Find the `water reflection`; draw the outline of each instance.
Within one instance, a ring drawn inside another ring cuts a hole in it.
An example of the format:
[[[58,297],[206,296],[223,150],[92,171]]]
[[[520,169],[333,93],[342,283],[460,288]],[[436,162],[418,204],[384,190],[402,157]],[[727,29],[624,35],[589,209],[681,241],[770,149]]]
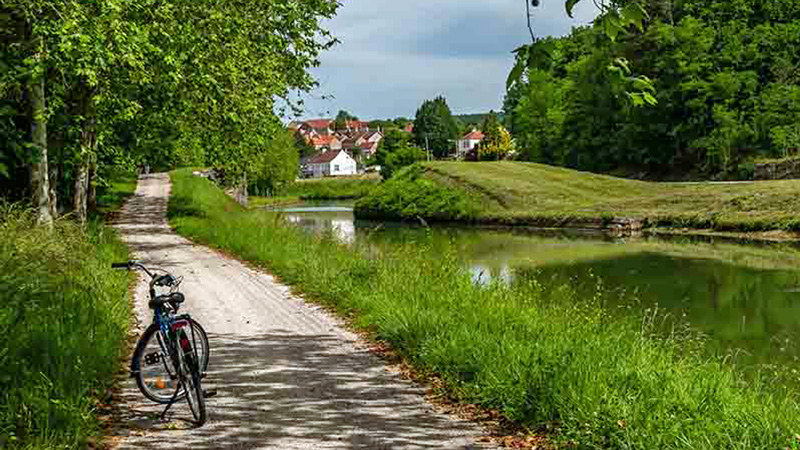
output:
[[[578,298],[591,298],[597,291],[597,283],[601,281],[606,305],[617,314],[641,314],[642,310],[658,310],[664,327],[678,327],[688,324],[706,335],[710,348],[722,352],[736,351],[738,363],[749,366],[771,364],[777,367],[797,367],[800,350],[795,343],[800,334],[800,250],[791,245],[747,245],[715,240],[640,238],[634,239],[559,230],[538,232],[441,227],[428,229],[404,225],[355,222],[350,209],[341,205],[319,205],[285,209],[284,214],[289,222],[313,231],[331,230],[344,242],[389,251],[396,245],[418,244],[433,255],[455,251],[477,283],[486,284],[496,281],[507,283],[521,282],[534,278],[546,284],[570,285]]]

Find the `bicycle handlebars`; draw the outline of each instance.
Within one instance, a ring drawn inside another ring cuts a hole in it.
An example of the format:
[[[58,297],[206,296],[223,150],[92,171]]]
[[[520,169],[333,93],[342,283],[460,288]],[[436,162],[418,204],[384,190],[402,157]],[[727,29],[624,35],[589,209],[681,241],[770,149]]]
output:
[[[122,268],[130,270],[133,269],[142,269],[151,279],[150,286],[163,286],[170,287],[175,285],[178,281],[174,276],[168,273],[159,276],[153,273],[145,266],[137,261],[128,261],[130,262],[118,263],[112,263],[111,268]]]

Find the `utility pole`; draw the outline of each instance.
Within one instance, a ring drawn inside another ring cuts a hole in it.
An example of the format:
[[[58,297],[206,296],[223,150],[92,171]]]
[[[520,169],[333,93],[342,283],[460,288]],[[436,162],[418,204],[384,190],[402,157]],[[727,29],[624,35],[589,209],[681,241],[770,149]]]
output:
[[[425,143],[426,147],[427,159],[430,163],[431,160],[431,157],[429,145],[429,133],[426,133],[425,136]]]

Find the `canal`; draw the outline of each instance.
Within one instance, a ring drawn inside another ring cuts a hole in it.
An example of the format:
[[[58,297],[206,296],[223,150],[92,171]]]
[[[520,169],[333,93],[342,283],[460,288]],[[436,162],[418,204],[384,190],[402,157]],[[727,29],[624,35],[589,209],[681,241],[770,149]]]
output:
[[[420,243],[420,248],[435,256],[440,252],[455,253],[477,283],[503,282],[513,284],[534,279],[546,285],[571,287],[578,298],[588,298],[601,292],[604,305],[614,314],[636,314],[647,324],[644,328],[674,335],[700,337],[709,351],[727,356],[731,362],[750,371],[757,369],[794,385],[800,365],[800,348],[797,344],[800,326],[800,245],[747,243],[707,238],[671,237],[623,237],[578,231],[486,229],[452,226],[423,227],[400,224],[355,221],[350,205],[343,203],[314,203],[282,208],[282,212],[288,222],[313,232],[330,231],[341,241],[354,246],[366,246],[372,251],[389,252],[396,246]]]

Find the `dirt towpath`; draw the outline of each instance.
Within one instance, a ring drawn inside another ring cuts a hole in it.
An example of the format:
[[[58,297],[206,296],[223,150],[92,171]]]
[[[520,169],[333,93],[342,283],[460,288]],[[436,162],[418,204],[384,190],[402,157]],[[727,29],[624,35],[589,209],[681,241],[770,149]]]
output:
[[[218,390],[217,396],[208,400],[209,423],[197,430],[183,420],[192,418],[184,400],[168,414],[168,423],[161,423],[155,418],[162,408],[145,401],[130,378],[125,381],[119,406],[120,424],[116,434],[116,449],[163,449],[167,448],[216,449],[463,449],[485,448],[473,442],[481,433],[476,425],[436,413],[424,400],[422,389],[388,371],[382,361],[358,344],[356,337],[342,328],[340,322],[321,309],[303,301],[269,276],[178,236],[168,227],[165,217],[171,182],[165,173],[141,177],[136,194],[124,207],[116,224],[137,259],[185,277],[181,288],[187,298],[184,309],[203,325],[209,334],[211,353],[206,388]],[[142,325],[152,321],[146,305],[146,285],[140,282],[136,291],[137,314]]]

